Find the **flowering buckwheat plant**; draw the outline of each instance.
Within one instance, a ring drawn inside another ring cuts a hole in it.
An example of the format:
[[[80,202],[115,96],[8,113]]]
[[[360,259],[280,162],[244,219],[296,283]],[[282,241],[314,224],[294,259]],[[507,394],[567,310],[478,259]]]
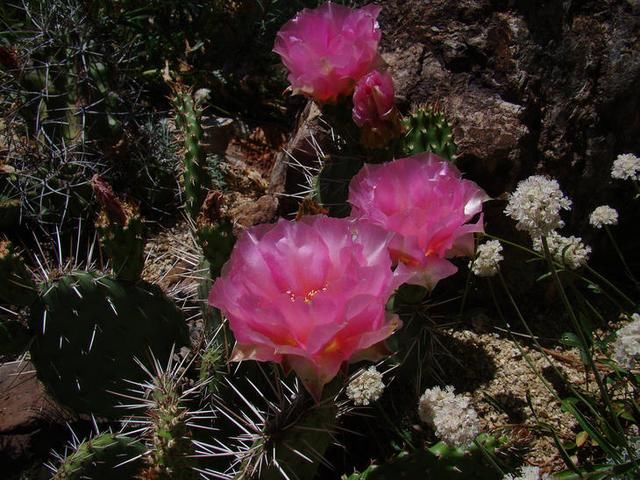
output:
[[[396,234],[389,248],[392,258],[398,265],[398,272],[409,272],[411,278],[406,282],[432,289],[440,279],[453,275],[458,269],[446,258],[462,255],[474,255],[474,232],[483,232],[482,203],[489,200],[489,196],[474,182],[462,179],[459,171],[450,163],[431,153],[424,153],[378,165],[367,164],[353,179],[350,185],[349,200],[352,206],[352,216],[366,220]]]
[[[282,27],[277,35],[274,50],[282,59],[289,72],[288,78],[294,93],[305,94],[320,103],[336,101],[338,97],[351,94],[358,80],[372,69],[378,58],[378,45],[381,35],[376,18],[380,14],[381,7],[369,5],[359,9],[353,9],[329,2],[313,10],[304,9]]]
[[[364,145],[374,147],[382,146],[399,133],[400,129],[398,114],[395,103],[393,80],[389,73],[375,70],[360,79],[356,85],[353,97],[352,117],[356,125],[362,129],[362,141]]]
[[[443,389],[437,386],[426,390],[419,400],[418,412],[421,420],[436,430],[435,435],[449,445],[459,447],[465,446],[471,443],[480,431],[479,419],[468,398],[454,393],[454,387],[448,386]]]
[[[599,229],[606,225],[616,225],[618,222],[618,212],[614,209],[606,205],[603,205],[596,208],[591,214],[589,218],[589,223],[594,227]]]
[[[555,232],[551,232],[547,237],[547,242],[550,253],[554,260],[574,270],[586,265],[591,251],[591,247],[584,245],[581,238],[573,236],[565,237]],[[543,254],[543,245],[540,238],[533,239],[533,249]]]
[[[632,154],[628,153],[629,154],[620,154],[613,163],[611,173],[611,177],[616,179],[640,181],[640,158],[639,158]]]
[[[548,234],[552,231],[562,227],[564,223],[560,217],[561,210],[570,210],[571,202],[561,191],[557,181],[541,176],[532,176],[519,183],[515,191],[511,196],[504,212],[517,222],[516,229],[527,231],[532,237],[536,237]]]
[[[475,276],[486,277],[494,276],[499,271],[499,264],[504,258],[501,253],[503,248],[498,240],[490,240],[478,246],[477,251],[477,255],[475,259],[469,263],[469,267]]]
[[[546,474],[542,474],[539,467],[533,466],[523,466],[520,470],[518,475],[508,474],[503,477],[503,480],[546,480],[550,478],[550,476]]]
[[[616,339],[614,343],[614,358],[620,365],[626,368],[633,368],[640,360],[640,314],[634,313],[631,318],[632,321],[622,328],[616,334]]]
[[[399,318],[385,313],[385,303],[403,279],[400,273],[393,273],[387,251],[391,237],[387,232],[368,223],[310,215],[296,222],[281,220],[277,224],[261,225],[247,230],[238,241],[220,277],[216,280],[209,297],[210,304],[221,309],[226,316],[237,341],[232,358],[235,362],[247,359],[279,362],[295,370],[311,394],[318,398],[324,385],[336,375],[342,363],[357,358],[379,359],[379,344],[399,326]]]
[[[367,369],[363,369],[357,372],[349,383],[346,389],[346,396],[356,405],[368,405],[372,402],[378,400],[382,394],[385,386],[382,380],[383,376],[373,365]]]

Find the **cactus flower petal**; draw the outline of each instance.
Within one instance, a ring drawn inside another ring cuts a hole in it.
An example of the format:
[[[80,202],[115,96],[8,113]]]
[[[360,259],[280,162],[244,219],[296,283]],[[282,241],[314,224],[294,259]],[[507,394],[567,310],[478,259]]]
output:
[[[350,185],[349,201],[352,206],[352,216],[370,222],[395,233],[389,248],[392,259],[398,265],[397,274],[414,273],[408,282],[432,289],[439,280],[454,274],[458,269],[446,258],[473,254],[474,248],[473,233],[483,231],[482,204],[490,198],[476,183],[461,178],[460,172],[450,163],[431,153],[423,153],[384,164],[374,165],[368,164],[355,176]]]
[[[282,27],[277,35],[274,50],[281,58],[289,73],[288,77],[294,92],[306,95],[321,103],[336,101],[339,96],[351,94],[357,80],[370,71],[378,56],[377,50],[381,35],[376,19],[380,12],[381,8],[372,4],[359,9],[354,9],[328,2],[315,9],[304,9]]]
[[[309,391],[317,398],[323,386],[337,374],[342,364],[360,354],[366,356],[382,350],[378,344],[390,336],[400,323],[398,319],[385,313],[386,302],[398,286],[409,278],[410,273],[392,271],[388,248],[394,235],[367,222],[316,216],[306,216],[296,222],[281,220],[275,224],[249,228],[238,241],[228,262],[211,290],[208,303],[224,311],[237,341],[232,360],[239,361],[248,359],[277,362],[295,370]]]

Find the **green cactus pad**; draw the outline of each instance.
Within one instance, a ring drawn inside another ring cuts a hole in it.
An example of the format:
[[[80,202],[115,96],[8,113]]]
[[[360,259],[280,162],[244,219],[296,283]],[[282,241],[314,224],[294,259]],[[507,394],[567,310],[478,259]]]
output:
[[[188,344],[188,332],[181,313],[158,287],[142,282],[134,285],[94,273],[80,272],[64,276],[45,286],[42,296],[31,311],[30,325],[36,336],[30,350],[38,376],[59,401],[79,413],[93,413],[100,416],[117,417],[122,411],[117,408],[118,397],[108,392],[126,393],[131,384],[124,380],[140,381],[145,378],[144,373],[134,360],[136,358],[150,366],[151,350],[156,358],[168,358],[173,344],[179,347]]]
[[[146,450],[144,445],[130,438],[123,437],[108,433],[104,433],[81,443],[73,453],[66,457],[51,480],[111,480],[116,478],[122,480],[132,480],[136,478],[142,464],[141,456]]]
[[[424,152],[432,152],[450,161],[454,161],[457,148],[453,138],[452,125],[447,121],[442,112],[435,108],[428,107],[419,109],[402,121],[405,130],[405,134],[401,142],[401,153],[405,156],[413,155]]]

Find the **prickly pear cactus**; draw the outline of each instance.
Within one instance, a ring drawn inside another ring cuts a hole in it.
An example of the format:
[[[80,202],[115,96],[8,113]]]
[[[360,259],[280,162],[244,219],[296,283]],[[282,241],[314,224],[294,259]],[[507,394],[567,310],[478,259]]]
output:
[[[405,134],[401,142],[401,150],[403,155],[408,156],[423,152],[432,152],[451,161],[454,161],[457,148],[453,138],[452,130],[452,126],[446,119],[444,115],[439,109],[431,107],[424,107],[417,110],[402,121],[405,130]]]
[[[118,417],[122,412],[116,407],[119,398],[110,392],[126,393],[130,385],[126,380],[138,381],[144,376],[134,357],[148,365],[152,351],[156,357],[167,358],[174,344],[178,346],[188,345],[188,333],[181,313],[158,287],[142,282],[134,285],[95,273],[81,272],[65,275],[43,286],[41,297],[31,310],[30,327],[37,334],[29,350],[38,376],[59,401],[79,413],[92,413],[102,416]]]
[[[0,301],[9,304],[19,306],[27,306],[33,303],[37,297],[36,288],[34,283],[22,260],[14,251],[12,244],[8,241],[4,240],[0,240]]]
[[[100,480],[110,480],[116,478],[124,480],[135,479],[143,461],[139,458],[145,451],[145,446],[133,439],[115,435],[111,433],[103,433],[78,445],[75,451],[66,457],[58,468],[51,480],[79,480],[83,479]]]
[[[177,83],[172,85],[174,91],[173,102],[176,114],[176,125],[179,131],[183,148],[184,167],[183,176],[187,211],[192,219],[196,219],[206,195],[210,182],[209,176],[207,171],[206,154],[202,147],[204,136],[203,130],[200,122],[202,113],[201,109],[189,89]]]

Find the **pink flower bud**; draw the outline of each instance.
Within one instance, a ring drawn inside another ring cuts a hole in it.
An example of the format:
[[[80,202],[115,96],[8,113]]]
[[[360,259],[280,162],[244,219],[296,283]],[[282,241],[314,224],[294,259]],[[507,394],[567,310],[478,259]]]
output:
[[[400,132],[400,126],[397,111],[395,107],[394,89],[392,77],[388,72],[382,72],[374,70],[358,80],[353,96],[353,105],[352,116],[353,120],[362,130],[362,137],[364,145],[375,147],[383,145]]]
[[[376,19],[381,10],[379,6],[369,5],[359,9],[353,9],[329,2],[313,10],[304,9],[282,27],[278,33],[273,50],[279,54],[289,73],[288,78],[294,93],[305,94],[320,103],[335,102],[339,96],[351,94],[357,80],[371,70],[378,56],[377,48],[381,35]]]

